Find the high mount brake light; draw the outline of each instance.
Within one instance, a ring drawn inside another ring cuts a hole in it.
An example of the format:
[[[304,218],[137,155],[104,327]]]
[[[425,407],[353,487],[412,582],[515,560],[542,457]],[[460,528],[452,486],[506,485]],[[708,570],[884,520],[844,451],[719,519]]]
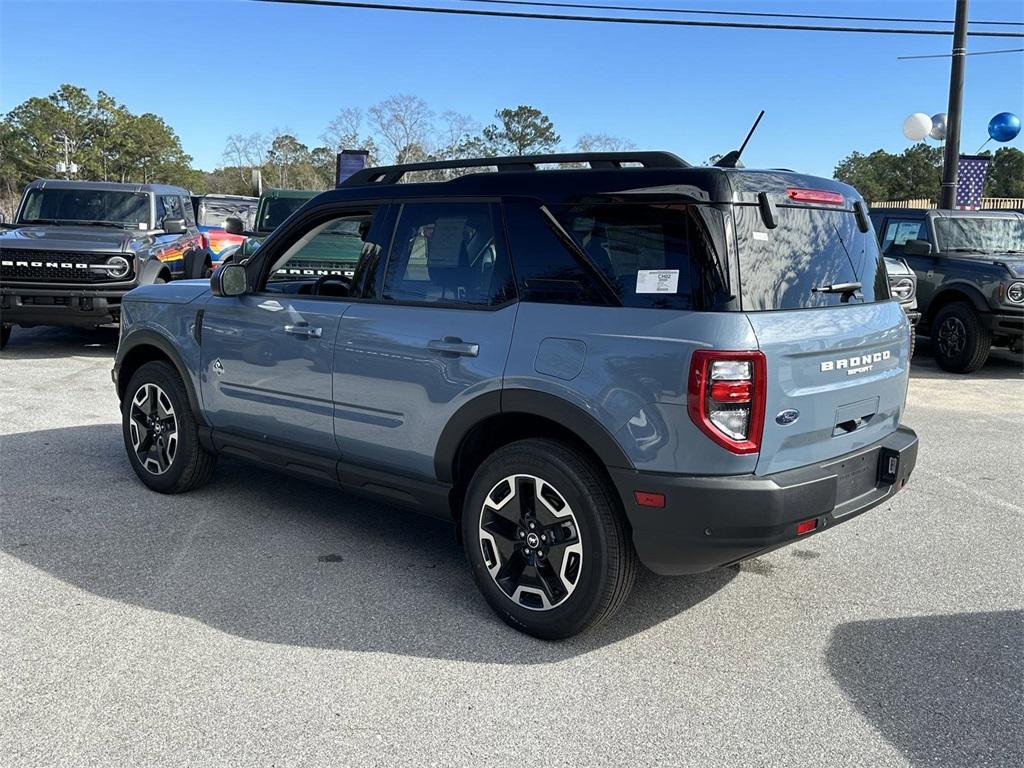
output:
[[[831,205],[845,205],[845,197],[840,193],[822,190],[818,190],[790,188],[786,191],[787,196],[793,201]]]
[[[692,355],[688,383],[688,412],[695,425],[716,443],[732,453],[740,455],[759,452],[763,430],[766,394],[766,358],[760,351],[737,351],[697,350]]]

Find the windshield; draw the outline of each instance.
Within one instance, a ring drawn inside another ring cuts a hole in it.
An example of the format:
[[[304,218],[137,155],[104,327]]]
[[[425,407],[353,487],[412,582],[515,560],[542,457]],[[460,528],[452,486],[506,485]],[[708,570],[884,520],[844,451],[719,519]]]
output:
[[[257,231],[266,232],[274,230],[279,226],[293,213],[305,204],[309,199],[289,197],[285,198],[267,198],[261,210]]]
[[[1024,252],[1024,220],[1014,218],[978,217],[969,217],[949,218],[944,217],[934,219],[939,252],[971,252],[985,254],[1019,252]]]
[[[740,262],[742,301],[744,310],[783,310],[888,300],[889,294],[886,274],[874,236],[859,230],[853,213],[843,210],[794,206],[778,206],[777,228],[765,228],[757,206],[737,206],[735,218]],[[843,288],[859,283],[855,290]]]
[[[144,192],[129,192],[82,188],[32,188],[27,194],[20,218],[21,223],[77,223],[106,224],[141,229],[150,229],[151,214],[150,195]]]
[[[255,202],[211,199],[200,200],[198,222],[199,226],[217,227],[224,228],[227,218],[232,217],[239,218],[243,223],[243,229],[251,229],[253,225],[256,206]]]

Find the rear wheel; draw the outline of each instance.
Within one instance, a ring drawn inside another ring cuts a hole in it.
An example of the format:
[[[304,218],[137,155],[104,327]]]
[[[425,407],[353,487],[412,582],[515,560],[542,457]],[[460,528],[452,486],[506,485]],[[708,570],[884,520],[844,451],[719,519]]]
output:
[[[545,640],[569,638],[612,616],[626,599],[635,578],[637,560],[617,497],[597,466],[568,446],[548,440],[534,439],[509,444],[492,454],[475,473],[466,495],[462,519],[463,538],[476,583],[493,610],[510,626]]]
[[[983,326],[977,313],[971,306],[964,302],[956,302],[943,307],[938,313],[932,326],[932,339],[935,358],[940,367],[950,372],[963,373],[971,373],[982,367],[988,358],[992,342],[991,332]]]
[[[177,371],[168,362],[157,361],[144,364],[131,378],[122,401],[123,438],[130,462],[139,479],[152,490],[164,493],[179,493],[191,490],[207,482],[212,475],[216,460],[215,455],[207,452],[199,442],[197,424],[183,383]]]

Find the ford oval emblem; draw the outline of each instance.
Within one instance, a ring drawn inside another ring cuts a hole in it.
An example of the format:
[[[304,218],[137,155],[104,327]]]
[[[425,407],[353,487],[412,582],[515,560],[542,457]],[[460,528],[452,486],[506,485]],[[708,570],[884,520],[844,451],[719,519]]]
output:
[[[786,426],[793,423],[799,418],[799,411],[795,409],[787,409],[778,413],[774,420],[780,425]]]

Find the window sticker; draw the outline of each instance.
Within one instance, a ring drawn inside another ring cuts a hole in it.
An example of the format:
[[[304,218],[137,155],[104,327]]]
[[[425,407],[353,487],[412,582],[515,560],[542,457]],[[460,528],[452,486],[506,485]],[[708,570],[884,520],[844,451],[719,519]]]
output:
[[[636,294],[662,293],[677,293],[680,270],[641,270],[637,272]]]
[[[754,240],[769,242],[769,236],[767,232],[757,231],[753,231],[752,236]]]
[[[897,226],[894,240],[894,244],[898,246],[904,246],[908,240],[917,239],[921,228],[920,222],[899,222]]]

